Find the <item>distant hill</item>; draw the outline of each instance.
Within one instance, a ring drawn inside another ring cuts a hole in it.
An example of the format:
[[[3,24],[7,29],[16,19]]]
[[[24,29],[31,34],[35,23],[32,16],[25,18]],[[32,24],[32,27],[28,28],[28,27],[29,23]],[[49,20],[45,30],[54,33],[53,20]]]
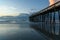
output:
[[[21,13],[20,15],[16,16],[6,16],[0,17],[1,20],[9,21],[13,22],[11,21],[14,21],[18,23],[22,23],[29,22],[29,14]]]

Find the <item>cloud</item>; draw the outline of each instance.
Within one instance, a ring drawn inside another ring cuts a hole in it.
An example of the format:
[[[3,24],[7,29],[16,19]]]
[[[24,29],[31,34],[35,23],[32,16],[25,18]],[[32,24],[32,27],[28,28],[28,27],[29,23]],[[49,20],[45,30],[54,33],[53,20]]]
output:
[[[49,0],[50,4],[51,5],[59,1],[60,1],[60,0]]]
[[[50,5],[54,4],[55,1],[53,0],[49,0],[50,4]]]
[[[18,12],[17,8],[9,6],[0,6],[0,16],[9,16],[7,15],[12,16],[17,16],[19,14],[19,10]]]

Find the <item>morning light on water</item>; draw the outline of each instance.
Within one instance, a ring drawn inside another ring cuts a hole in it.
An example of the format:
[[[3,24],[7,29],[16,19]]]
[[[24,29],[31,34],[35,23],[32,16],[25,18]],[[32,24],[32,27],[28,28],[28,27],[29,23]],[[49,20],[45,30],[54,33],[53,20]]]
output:
[[[60,40],[60,0],[43,0],[45,1],[41,0],[0,0],[0,40]]]

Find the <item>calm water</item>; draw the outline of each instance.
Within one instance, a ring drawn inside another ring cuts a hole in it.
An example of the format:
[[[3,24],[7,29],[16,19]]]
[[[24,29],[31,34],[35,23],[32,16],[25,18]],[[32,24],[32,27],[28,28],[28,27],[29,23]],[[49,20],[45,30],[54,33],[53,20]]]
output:
[[[31,26],[28,24],[0,24],[0,40],[46,40],[43,36],[33,29],[29,27]]]

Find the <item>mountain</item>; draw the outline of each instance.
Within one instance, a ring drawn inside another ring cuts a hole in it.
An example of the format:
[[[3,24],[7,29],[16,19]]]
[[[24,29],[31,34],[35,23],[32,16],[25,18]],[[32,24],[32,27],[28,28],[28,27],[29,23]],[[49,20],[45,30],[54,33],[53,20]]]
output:
[[[20,15],[16,16],[6,16],[0,17],[1,20],[6,20],[4,21],[11,22],[22,23],[28,23],[29,21],[29,14],[21,13]]]
[[[18,19],[22,22],[29,22],[29,14],[22,13],[16,17]]]

